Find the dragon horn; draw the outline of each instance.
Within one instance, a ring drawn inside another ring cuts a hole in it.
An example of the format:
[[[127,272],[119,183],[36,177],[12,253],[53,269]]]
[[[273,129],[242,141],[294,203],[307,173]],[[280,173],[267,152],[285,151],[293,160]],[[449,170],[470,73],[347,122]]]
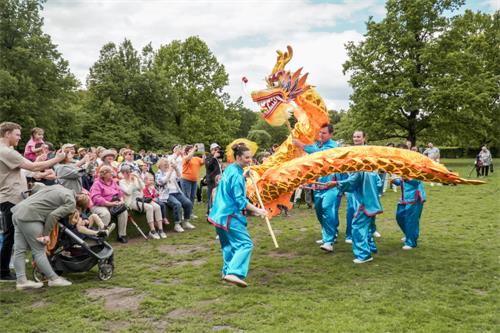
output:
[[[292,47],[288,45],[287,48],[287,52],[283,52],[279,50],[277,50],[278,57],[275,65],[272,71],[272,75],[284,69],[285,65],[290,61],[293,56],[293,51]]]
[[[298,87],[305,88],[305,83],[307,79],[308,75],[308,73],[306,73],[306,75],[305,73],[299,81],[298,86]]]

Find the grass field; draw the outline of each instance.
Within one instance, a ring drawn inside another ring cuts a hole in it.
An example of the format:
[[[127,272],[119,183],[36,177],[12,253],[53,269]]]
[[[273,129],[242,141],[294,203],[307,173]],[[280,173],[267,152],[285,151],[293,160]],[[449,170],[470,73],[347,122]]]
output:
[[[428,198],[422,217],[419,247],[413,251],[401,251],[401,235],[394,218],[399,193],[387,192],[382,199],[384,213],[377,218],[377,225],[382,237],[376,240],[379,250],[373,262],[362,265],[353,265],[351,247],[343,242],[345,226],[344,201],[341,210],[341,235],[334,254],[324,254],[314,242],[320,237],[320,229],[312,210],[302,208],[291,211],[292,217],[272,219],[281,249],[274,249],[263,222],[255,217],[249,220],[249,229],[255,244],[248,280],[249,288],[243,289],[225,284],[219,280],[221,263],[220,250],[213,228],[200,218],[196,230],[182,234],[169,233],[167,240],[145,242],[138,238],[125,245],[115,244],[116,270],[113,278],[106,282],[97,281],[96,271],[68,275],[74,286],[58,289],[49,288],[28,292],[15,291],[14,284],[0,284],[0,332],[286,332],[500,332],[500,170],[487,178],[488,184],[481,186],[426,186]],[[470,160],[446,160],[446,166],[466,177],[470,169]],[[197,215],[204,216],[204,206],[197,206]],[[494,162],[500,167],[500,159]]]

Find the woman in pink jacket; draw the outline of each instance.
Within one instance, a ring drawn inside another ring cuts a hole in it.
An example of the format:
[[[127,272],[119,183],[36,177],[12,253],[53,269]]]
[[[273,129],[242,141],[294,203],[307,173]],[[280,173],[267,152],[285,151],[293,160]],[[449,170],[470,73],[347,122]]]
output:
[[[124,204],[123,194],[119,186],[113,178],[113,169],[109,166],[102,166],[99,171],[99,177],[94,182],[90,191],[92,201],[94,205],[91,211],[100,216],[104,223],[111,220],[112,212],[113,208],[116,209],[123,206]],[[118,241],[122,243],[127,243],[126,230],[128,218],[128,213],[126,209],[115,215],[118,223]]]

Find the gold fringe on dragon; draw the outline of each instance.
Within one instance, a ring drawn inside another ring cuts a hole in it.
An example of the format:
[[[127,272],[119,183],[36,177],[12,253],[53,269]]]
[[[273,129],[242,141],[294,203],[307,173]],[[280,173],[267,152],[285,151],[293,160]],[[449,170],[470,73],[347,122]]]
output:
[[[273,217],[280,212],[278,205],[284,205],[291,208],[290,198],[294,190],[301,185],[313,182],[317,178],[328,174],[380,170],[407,178],[446,184],[480,184],[484,182],[463,179],[443,166],[416,152],[395,148],[376,146],[362,146],[335,148],[308,155],[292,144],[292,139],[298,139],[307,144],[311,144],[318,139],[318,133],[323,124],[329,121],[328,112],[324,101],[314,88],[306,83],[308,74],[301,75],[302,68],[292,72],[285,70],[285,66],[292,58],[294,50],[289,45],[286,52],[278,51],[277,61],[270,75],[266,78],[267,88],[263,90],[252,92],[252,100],[260,105],[263,119],[272,126],[289,125],[290,133],[287,138],[263,164],[250,167],[265,206]],[[248,184],[247,195],[253,203],[258,203],[254,187]],[[288,120],[292,114],[297,122],[291,129]]]

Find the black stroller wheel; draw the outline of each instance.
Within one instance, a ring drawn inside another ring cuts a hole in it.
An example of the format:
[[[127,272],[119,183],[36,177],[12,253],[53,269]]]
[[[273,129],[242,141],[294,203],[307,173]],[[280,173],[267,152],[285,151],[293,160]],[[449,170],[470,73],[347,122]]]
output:
[[[111,279],[111,278],[113,274],[113,265],[111,264],[106,263],[104,264],[99,265],[98,272],[98,278],[103,281],[107,281],[107,280]]]
[[[34,268],[33,266],[33,273],[32,271],[33,280],[36,282],[42,282],[42,283],[47,281],[48,280],[46,276],[35,266]]]

